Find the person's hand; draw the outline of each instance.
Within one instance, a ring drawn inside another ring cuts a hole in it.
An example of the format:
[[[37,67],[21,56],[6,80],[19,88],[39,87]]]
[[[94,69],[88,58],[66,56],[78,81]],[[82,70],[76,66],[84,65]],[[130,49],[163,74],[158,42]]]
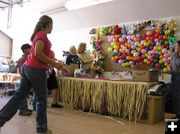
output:
[[[61,68],[60,70],[62,71],[62,75],[64,76],[68,76],[70,73],[70,67],[64,64]]]
[[[57,62],[53,62],[50,66],[57,69],[57,70],[61,70],[60,69],[63,65],[63,63]]]

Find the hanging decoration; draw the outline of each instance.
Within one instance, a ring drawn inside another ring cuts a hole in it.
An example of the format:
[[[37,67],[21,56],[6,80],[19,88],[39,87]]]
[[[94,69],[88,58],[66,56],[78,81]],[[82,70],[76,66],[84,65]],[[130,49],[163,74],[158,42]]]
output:
[[[95,72],[95,76],[98,77],[100,77],[102,73],[104,70],[104,55],[101,49],[101,47],[102,39],[100,39],[99,34],[99,32],[94,29],[93,28],[90,32],[90,34],[94,34],[93,35],[91,38],[90,44],[91,42],[93,50],[92,52],[93,62],[93,63],[92,67]]]
[[[176,23],[174,19],[172,19],[165,23],[161,23],[157,20],[142,21],[141,23],[129,25],[124,25],[121,27],[118,25],[103,27],[100,28],[99,32],[102,36],[106,36],[108,41],[110,44],[108,51],[112,53],[112,61],[121,65],[125,67],[127,67],[131,65],[140,64],[146,64],[156,68],[164,70],[162,71],[164,72],[168,72],[169,68],[170,60],[171,49],[174,43],[176,38],[175,33],[176,27]]]

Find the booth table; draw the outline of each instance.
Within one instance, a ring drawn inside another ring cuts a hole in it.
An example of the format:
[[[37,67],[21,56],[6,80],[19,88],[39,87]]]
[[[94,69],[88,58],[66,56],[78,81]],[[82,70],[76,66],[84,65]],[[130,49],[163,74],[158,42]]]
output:
[[[15,88],[8,90],[8,85],[11,84],[9,85],[19,84],[20,82],[20,74],[12,73],[5,73],[1,72],[0,75],[0,83],[4,84],[4,86],[1,90],[4,92],[1,94],[1,98],[4,94],[5,96],[8,92],[9,91],[15,90],[13,89]]]
[[[146,82],[124,81],[116,81],[104,80],[96,79],[78,78],[64,77],[60,77],[59,79],[58,77],[59,85],[60,97],[61,101],[68,105],[68,104],[72,105],[74,109],[80,109],[84,111],[93,112],[115,116],[124,118],[128,118],[129,120],[133,120],[137,121],[141,119],[146,109],[147,103],[147,93],[149,88],[154,85],[158,83],[156,82],[150,82],[152,83]]]

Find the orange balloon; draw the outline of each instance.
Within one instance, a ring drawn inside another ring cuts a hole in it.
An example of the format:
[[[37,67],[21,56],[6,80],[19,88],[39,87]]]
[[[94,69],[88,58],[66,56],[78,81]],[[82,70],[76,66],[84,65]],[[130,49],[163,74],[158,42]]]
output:
[[[167,39],[167,35],[165,35],[164,34],[163,39]]]
[[[114,57],[111,58],[113,62],[115,59],[115,57]]]
[[[117,60],[119,57],[120,56],[115,56],[115,60]]]
[[[148,44],[151,44],[152,42],[152,40],[148,40]]]
[[[167,39],[164,43],[166,46],[168,43]]]
[[[149,60],[146,62],[149,66],[151,63],[151,61]]]
[[[145,55],[141,55],[142,59],[146,58],[145,57]]]
[[[158,27],[156,30],[156,33],[160,33],[160,29]]]

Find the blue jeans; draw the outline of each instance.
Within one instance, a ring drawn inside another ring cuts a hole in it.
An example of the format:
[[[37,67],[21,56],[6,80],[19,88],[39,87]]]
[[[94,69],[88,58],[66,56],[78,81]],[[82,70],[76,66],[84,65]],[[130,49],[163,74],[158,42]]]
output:
[[[19,108],[20,111],[26,111],[28,108],[28,103],[27,105],[28,101],[27,103],[27,97],[21,104]],[[15,89],[15,90],[19,89],[20,85],[21,84],[17,83],[15,85],[14,83]]]
[[[172,90],[173,104],[173,109],[178,119],[180,119],[180,72],[173,72],[172,75],[171,79],[172,83]]]
[[[35,94],[36,98],[36,119],[37,123],[36,128],[39,129],[46,130],[47,128],[47,111],[46,113],[47,107],[47,82],[46,71],[42,69],[38,69],[29,67],[25,65],[22,67],[22,71],[20,83],[20,87],[15,93],[9,101],[0,111],[0,127],[1,127],[15,115],[19,107],[26,98],[31,88],[32,88]]]

